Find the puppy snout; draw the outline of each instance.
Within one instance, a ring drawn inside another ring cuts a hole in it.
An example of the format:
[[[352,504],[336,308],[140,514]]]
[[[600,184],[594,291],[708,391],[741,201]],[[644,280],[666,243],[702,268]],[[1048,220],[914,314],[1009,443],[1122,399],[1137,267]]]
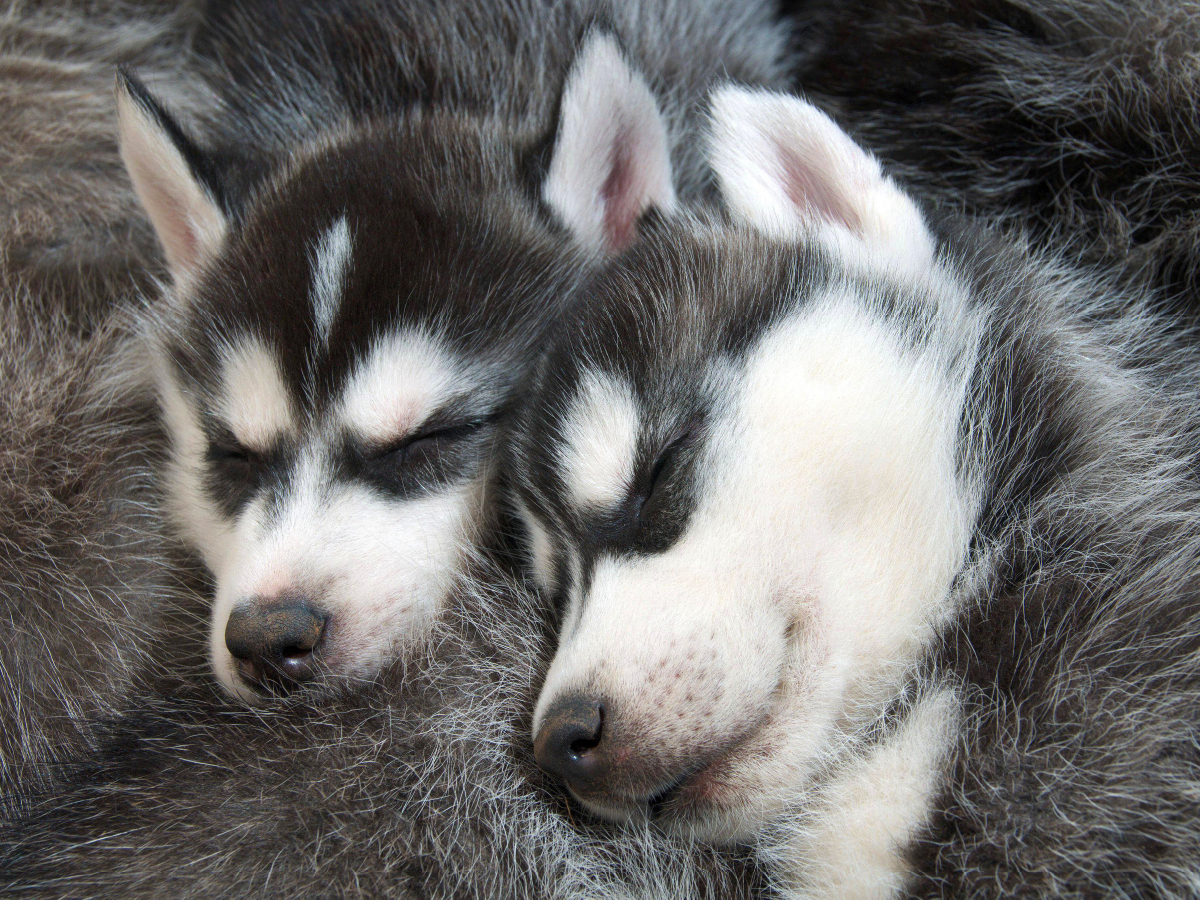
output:
[[[565,781],[573,787],[592,787],[605,782],[611,760],[608,747],[604,746],[605,730],[605,707],[602,701],[584,696],[570,696],[556,702],[548,711],[534,740],[535,758],[541,768]]]
[[[269,690],[285,692],[299,683],[310,679],[316,674],[317,652],[325,632],[326,616],[307,600],[294,600],[267,604],[252,600],[234,608],[227,622],[225,633],[226,647],[237,661],[240,676],[250,684]]]

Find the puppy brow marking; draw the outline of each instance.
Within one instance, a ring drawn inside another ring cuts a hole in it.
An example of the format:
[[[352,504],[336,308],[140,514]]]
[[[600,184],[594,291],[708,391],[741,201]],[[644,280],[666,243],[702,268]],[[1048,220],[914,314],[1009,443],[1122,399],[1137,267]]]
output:
[[[324,232],[314,248],[313,261],[314,266],[311,299],[318,338],[323,345],[328,345],[331,328],[339,307],[352,252],[352,241],[346,217],[342,216],[337,222]]]
[[[590,372],[583,382],[563,423],[563,444],[560,461],[575,502],[583,507],[603,508],[616,504],[625,493],[632,480],[640,417],[636,402],[628,385],[607,374]]]
[[[281,433],[295,433],[295,417],[290,397],[274,353],[258,338],[246,338],[226,353],[222,363],[222,391],[221,414],[237,439],[252,449],[266,449]]]
[[[341,421],[363,440],[382,443],[407,434],[450,397],[471,391],[473,383],[468,371],[452,357],[436,339],[420,331],[404,329],[379,338],[355,371],[344,393],[340,414]]]

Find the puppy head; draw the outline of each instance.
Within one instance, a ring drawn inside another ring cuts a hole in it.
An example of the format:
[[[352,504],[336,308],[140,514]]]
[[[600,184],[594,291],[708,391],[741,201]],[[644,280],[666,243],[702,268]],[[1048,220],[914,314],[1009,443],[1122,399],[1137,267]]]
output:
[[[644,212],[674,206],[665,134],[653,97],[608,35],[589,35],[566,82],[549,166],[531,191],[527,161],[537,155],[537,137],[510,133],[494,123],[444,113],[416,111],[399,122],[354,127],[299,147],[254,188],[236,196],[217,162],[129,75],[117,85],[121,150],[136,191],[159,236],[173,281],[152,326],[161,404],[173,447],[164,490],[182,534],[201,554],[217,582],[210,645],[214,670],[225,688],[247,698],[325,673],[362,678],[429,630],[486,514],[493,444],[542,333],[589,267],[632,242]]]
[[[596,814],[617,819],[645,816],[719,840],[747,837],[800,795],[849,722],[886,704],[946,612],[950,582],[965,555],[973,508],[972,489],[959,472],[956,435],[977,330],[961,287],[938,264],[920,212],[830,120],[797,99],[728,89],[714,99],[713,163],[735,220],[733,224],[666,223],[591,282],[577,320],[558,332],[514,440],[515,504],[528,525],[534,572],[560,610],[559,644],[536,707],[532,732],[537,759]]]

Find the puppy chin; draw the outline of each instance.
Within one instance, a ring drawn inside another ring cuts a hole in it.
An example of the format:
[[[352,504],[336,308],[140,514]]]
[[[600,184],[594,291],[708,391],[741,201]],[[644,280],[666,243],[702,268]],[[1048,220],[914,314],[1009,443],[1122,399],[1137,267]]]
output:
[[[626,824],[645,821],[649,816],[646,804],[640,803],[614,804],[580,796],[575,790],[568,788],[573,799],[577,802],[590,814],[607,822],[618,824]]]

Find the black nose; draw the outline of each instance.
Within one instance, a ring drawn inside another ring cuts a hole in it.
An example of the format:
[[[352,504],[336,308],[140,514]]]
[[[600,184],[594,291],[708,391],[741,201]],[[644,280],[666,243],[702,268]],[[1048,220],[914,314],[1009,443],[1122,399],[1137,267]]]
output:
[[[603,703],[593,698],[568,695],[551,706],[542,722],[534,741],[535,758],[541,768],[563,779],[573,786],[590,786],[603,781],[607,773],[607,754],[603,753],[601,745],[604,737],[605,708]]]
[[[234,608],[227,622],[225,636],[227,648],[237,661],[241,677],[251,684],[271,690],[285,691],[316,674],[316,652],[325,631],[326,616],[304,601],[287,601],[268,604],[252,600]]]

